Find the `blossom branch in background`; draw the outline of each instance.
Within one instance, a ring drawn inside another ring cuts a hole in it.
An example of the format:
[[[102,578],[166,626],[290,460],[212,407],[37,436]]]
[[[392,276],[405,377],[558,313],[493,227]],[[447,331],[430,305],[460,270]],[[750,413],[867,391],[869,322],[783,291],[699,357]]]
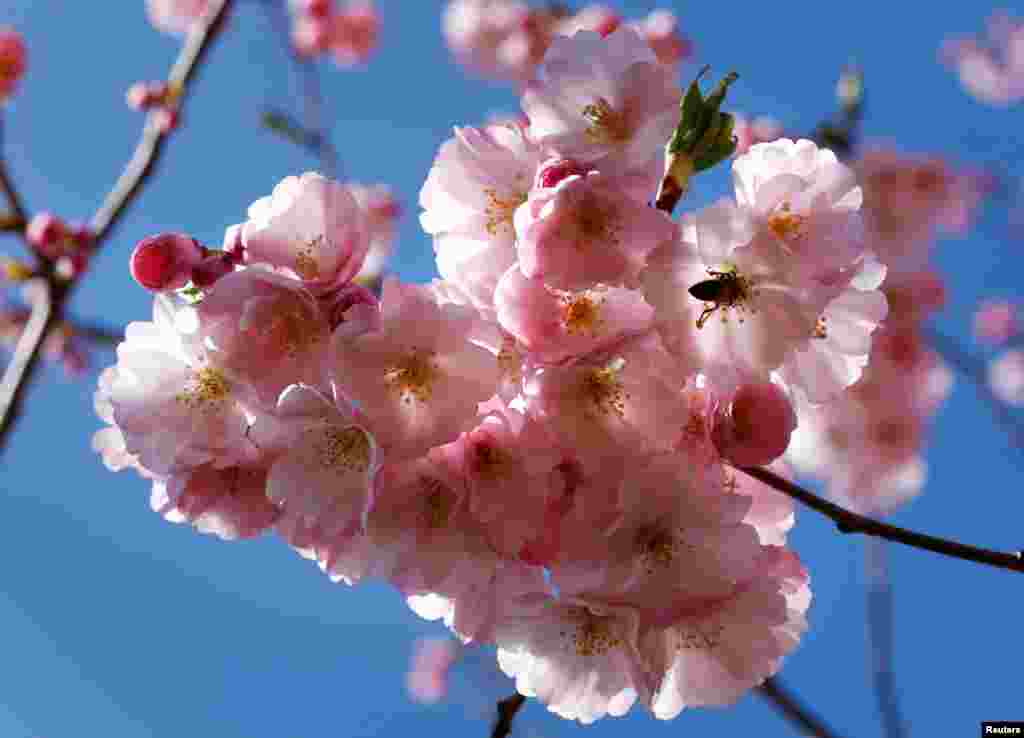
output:
[[[1006,553],[972,546],[912,531],[851,512],[814,494],[794,483],[765,468],[737,466],[740,471],[788,495],[814,510],[832,519],[841,533],[852,534],[862,534],[892,541],[912,547],[930,551],[950,557],[1010,570],[1024,572],[1024,558],[1020,552]]]
[[[812,736],[816,738],[838,738],[837,734],[785,687],[779,678],[771,677],[756,689],[760,695],[772,703],[775,708],[792,724],[800,729],[802,735]]]
[[[869,655],[872,661],[874,686],[885,738],[904,738],[906,732],[897,695],[893,665],[893,602],[891,582],[889,573],[887,543],[882,539],[870,538],[865,541],[865,571],[867,590],[867,620],[866,625]]]
[[[333,180],[340,176],[337,152],[330,140],[324,120],[322,99],[317,71],[313,61],[300,55],[289,31],[287,0],[273,1],[262,3],[268,19],[278,32],[284,49],[291,59],[293,68],[299,80],[303,110],[302,125],[298,125],[283,111],[267,110],[262,117],[263,124],[272,130],[282,134],[301,147],[305,148],[318,157],[322,173]]]
[[[64,305],[76,281],[68,282],[58,273],[56,261],[44,258],[39,275],[32,283],[32,315],[17,345],[0,386],[0,453],[5,448],[11,430],[19,414],[27,387],[39,364],[45,339],[62,317]],[[153,171],[163,149],[166,134],[150,115],[141,140],[123,173],[92,220],[93,244],[97,248],[110,234]],[[206,12],[193,28],[169,75],[170,82],[179,88],[179,102],[187,95],[189,83],[221,26],[232,4],[232,0],[212,0]],[[22,207],[12,195],[15,191],[5,177],[4,189],[16,210]]]
[[[1008,405],[993,392],[984,363],[974,358],[952,338],[933,328],[927,332],[927,337],[932,347],[955,369],[975,384],[979,392],[992,411],[997,421],[1011,437],[1014,445],[1024,452],[1024,426]]]

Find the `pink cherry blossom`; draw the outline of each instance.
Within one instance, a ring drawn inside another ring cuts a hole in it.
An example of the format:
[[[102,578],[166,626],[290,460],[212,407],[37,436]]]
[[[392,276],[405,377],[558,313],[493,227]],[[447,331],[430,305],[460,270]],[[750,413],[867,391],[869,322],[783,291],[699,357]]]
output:
[[[146,9],[149,20],[156,29],[171,34],[182,35],[188,32],[196,21],[200,19],[205,12],[209,4],[209,0],[146,0]]]
[[[200,262],[205,255],[205,249],[196,241],[185,234],[177,233],[167,233],[148,238],[138,243],[131,256],[130,267],[133,278],[145,288],[154,291],[174,290],[184,287],[192,277],[192,271]]]
[[[139,463],[153,473],[163,475],[205,464],[227,467],[253,457],[256,451],[246,435],[248,423],[247,408],[242,402],[251,395],[244,385],[228,378],[223,368],[211,360],[199,343],[198,318],[192,308],[178,306],[169,298],[158,296],[154,303],[154,323],[130,323],[126,330],[126,339],[118,348],[118,362],[109,385],[108,400],[113,410],[113,418],[124,437],[126,451],[139,458]]]
[[[220,279],[197,307],[204,344],[209,353],[227,374],[253,389],[263,404],[272,408],[284,388],[294,383],[317,387],[325,387],[324,364],[331,332],[327,317],[322,313],[316,300],[303,287],[301,282],[263,268],[255,267],[236,271]]]
[[[351,66],[364,63],[377,46],[380,26],[380,19],[372,0],[357,0],[347,4],[344,10],[334,15],[329,34],[329,46],[336,63],[341,66]]]
[[[246,260],[251,263],[266,263],[302,280],[307,288],[315,292],[323,292],[348,283],[359,272],[369,248],[368,232],[358,204],[347,188],[318,174],[309,172],[299,177],[287,177],[276,186],[271,195],[256,201],[250,206],[243,233]]]
[[[679,20],[673,12],[663,9],[653,11],[643,19],[632,24],[646,40],[658,59],[663,64],[672,65],[680,63],[690,57],[693,52],[693,44],[679,30]]]
[[[25,72],[27,54],[27,50],[22,37],[17,31],[8,27],[0,27],[0,101],[4,100],[13,93]]]
[[[620,716],[625,714],[640,696],[646,697],[649,687],[637,645],[640,612],[630,607],[602,603],[598,598],[564,598],[556,600],[543,594],[521,598],[511,613],[497,625],[498,664],[505,674],[515,679],[516,690],[525,696],[538,698],[555,714],[587,724],[607,715]]]
[[[155,511],[175,522],[189,522],[201,532],[215,535],[226,540],[254,537],[271,528],[280,516],[281,511],[266,495],[267,469],[262,467],[234,467],[219,469],[206,465],[165,480],[155,480],[152,498]]]
[[[593,171],[582,176],[572,175],[564,178],[553,187],[531,192],[528,202],[516,210],[514,219],[519,266],[525,276],[563,290],[584,290],[601,283],[613,285],[634,284],[647,254],[660,245],[673,239],[676,233],[675,224],[661,211],[624,196],[621,180]]]
[[[456,128],[454,137],[442,145],[420,194],[420,205],[425,209],[420,218],[424,230],[433,236],[438,269],[442,276],[462,289],[483,313],[493,313],[493,293],[499,279],[516,260],[513,216],[519,206],[526,202],[536,170],[544,158],[541,148],[529,138],[524,126],[505,124],[476,128]]]
[[[532,359],[540,363],[557,363],[609,347],[627,337],[644,333],[650,327],[653,311],[638,291],[600,285],[588,290],[572,292],[550,288],[538,279],[527,279],[517,266],[512,266],[499,283],[495,296],[498,321],[504,329],[516,338]]]
[[[741,115],[734,115],[733,135],[737,141],[735,156],[741,156],[749,151],[750,147],[756,144],[772,142],[784,136],[784,130],[781,123],[774,119],[766,116],[761,116],[751,119]]]
[[[546,35],[526,3],[513,0],[452,0],[445,9],[442,22],[444,35],[449,48],[462,63],[486,75],[525,81],[533,77],[535,66],[542,58],[547,45]]]
[[[805,615],[811,600],[807,574],[796,555],[782,548],[766,546],[756,561],[757,573],[738,584],[733,595],[718,599],[682,598],[669,607],[660,622],[646,629],[641,636],[641,655],[657,674],[666,669],[648,706],[658,719],[673,719],[686,707],[732,704],[747,691],[778,671],[783,657],[794,649],[807,626]]]
[[[573,158],[603,170],[627,171],[640,169],[653,174],[655,182],[661,173],[660,160],[666,142],[678,123],[678,107],[681,91],[657,59],[646,41],[633,28],[621,27],[606,38],[597,33],[582,30],[571,37],[556,37],[545,57],[542,80],[526,88],[522,100],[523,109],[531,122],[531,134],[542,144],[560,155]]]
[[[374,438],[360,423],[353,409],[343,399],[327,397],[309,386],[293,385],[282,392],[273,416],[264,416],[254,424],[249,435],[262,452],[275,457],[267,476],[266,493],[270,500],[283,509],[282,525],[291,526],[293,521],[306,526],[313,526],[321,537],[349,533],[362,527],[373,479],[380,465],[379,452]]]
[[[427,290],[390,279],[385,282],[379,329],[353,337],[336,334],[330,373],[341,392],[361,407],[391,460],[424,454],[429,448],[455,440],[461,431],[469,429],[476,417],[478,404],[491,398],[498,388],[499,370],[495,355],[472,341],[479,322],[474,310],[451,304],[439,304]]]
[[[369,185],[350,183],[348,187],[363,214],[363,218],[367,228],[370,245],[366,258],[355,279],[362,283],[373,283],[381,278],[393,251],[399,217],[402,213],[402,207],[389,187],[383,184]]]

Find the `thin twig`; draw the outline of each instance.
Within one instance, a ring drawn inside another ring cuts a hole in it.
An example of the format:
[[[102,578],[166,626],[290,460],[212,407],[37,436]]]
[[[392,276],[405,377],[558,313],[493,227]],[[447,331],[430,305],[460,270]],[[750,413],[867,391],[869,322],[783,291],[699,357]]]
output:
[[[767,469],[759,467],[736,467],[741,471],[786,494],[814,510],[832,519],[841,533],[868,535],[892,541],[916,548],[927,550],[947,556],[1024,573],[1024,555],[1020,552],[1007,553],[976,547],[898,527],[854,513],[824,499]]]
[[[160,160],[167,135],[160,130],[155,114],[149,114],[142,136],[131,159],[101,207],[91,221],[97,245],[109,235]],[[197,71],[204,57],[227,15],[233,0],[212,0],[203,19],[195,24],[169,74],[168,83],[171,88],[180,90],[178,105],[183,103],[189,91],[189,82]]]
[[[0,155],[0,186],[9,204],[10,210],[9,217],[5,217],[4,221],[10,226],[4,230],[21,230],[28,221],[27,211],[19,194],[16,189],[8,172],[4,158]],[[0,116],[0,145],[2,145],[3,137],[3,120]],[[20,222],[21,228],[16,227]]]
[[[985,365],[962,348],[957,341],[930,326],[926,332],[929,342],[936,351],[961,374],[974,383],[994,414],[997,420],[1011,437],[1015,446],[1024,452],[1024,426],[1009,407],[995,395],[988,381]]]
[[[865,569],[867,592],[867,635],[872,664],[873,681],[885,738],[904,738],[906,732],[900,709],[895,682],[893,664],[893,612],[892,591],[888,566],[886,542],[875,538],[865,540]]]
[[[81,279],[69,283],[58,274],[53,263],[45,260],[40,269],[40,276],[32,281],[32,314],[17,343],[14,353],[0,384],[0,452],[5,448],[15,421],[19,416],[25,392],[38,367],[46,337],[62,318],[64,306],[73,288]],[[111,235],[114,227],[152,173],[163,147],[165,136],[157,128],[151,116],[144,130],[142,138],[126,168],[92,220],[96,248]],[[183,101],[188,91],[188,82],[194,75],[230,8],[234,0],[212,0],[203,18],[196,23],[170,73],[168,80],[180,90],[179,101]],[[12,208],[21,205],[12,200]]]
[[[511,696],[502,700],[497,703],[497,710],[498,716],[491,734],[491,738],[506,738],[510,735],[514,718],[526,701],[526,697],[518,693],[516,693]]]
[[[124,328],[118,329],[92,321],[82,321],[77,320],[69,320],[73,334],[89,341],[96,346],[115,346],[124,340]]]
[[[298,76],[301,92],[303,112],[302,117],[303,123],[301,127],[304,141],[300,144],[309,149],[318,157],[322,174],[327,178],[336,179],[340,176],[337,152],[330,140],[323,118],[323,103],[316,67],[312,61],[301,56],[292,41],[289,30],[290,20],[287,8],[287,0],[279,0],[262,3],[269,21],[275,28]]]
[[[25,285],[31,304],[30,316],[18,340],[12,357],[5,370],[0,387],[0,445],[4,442],[15,421],[19,416],[25,392],[41,358],[41,351],[45,338],[59,320],[59,309],[55,303],[52,285],[45,277],[37,277]]]
[[[838,738],[836,733],[784,686],[776,676],[766,680],[762,685],[757,688],[760,695],[770,701],[773,705],[788,721],[801,730],[801,734],[818,738]]]

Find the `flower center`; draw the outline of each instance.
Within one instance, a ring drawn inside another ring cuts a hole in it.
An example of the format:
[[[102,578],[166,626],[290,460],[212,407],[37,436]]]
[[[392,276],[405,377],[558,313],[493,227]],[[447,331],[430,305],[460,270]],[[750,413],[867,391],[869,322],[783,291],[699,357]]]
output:
[[[683,546],[675,538],[670,531],[658,528],[647,528],[636,532],[636,543],[645,571],[650,575],[657,569],[665,569],[670,565],[679,553]]]
[[[590,123],[584,134],[592,142],[602,144],[621,144],[629,138],[628,124],[623,113],[615,110],[607,99],[599,97],[591,104],[584,107],[580,114]]]
[[[176,396],[176,400],[191,410],[210,411],[218,409],[230,394],[232,386],[222,372],[215,368],[207,366],[197,370],[186,384],[185,389]]]
[[[484,193],[487,200],[485,211],[487,217],[486,229],[489,234],[494,236],[503,231],[507,231],[512,228],[514,213],[519,206],[527,202],[528,197],[526,192],[517,192],[506,198],[501,197],[495,189],[485,189]]]
[[[596,297],[592,291],[578,293],[564,293],[560,298],[562,309],[562,320],[568,333],[572,335],[588,334],[593,337],[599,333],[604,324],[601,314],[601,308],[605,301],[603,297]]]
[[[806,217],[792,212],[790,203],[784,202],[781,206],[768,220],[769,227],[778,239],[788,242],[799,240],[806,234]]]
[[[304,244],[297,248],[294,260],[294,271],[304,280],[311,281],[319,278],[320,272],[318,260],[318,256],[324,241],[324,236],[321,234],[314,239]]]
[[[454,507],[454,495],[440,480],[429,477],[421,477],[421,483],[425,491],[423,499],[423,513],[427,527],[434,530],[446,527]]]
[[[433,360],[435,354],[419,349],[415,349],[402,357],[396,365],[389,367],[385,375],[385,380],[392,390],[397,392],[404,403],[410,403],[414,400],[424,403],[430,399],[433,385],[440,373],[439,367]]]
[[[369,438],[364,431],[356,427],[339,428],[335,426],[327,426],[313,431],[312,444],[315,457],[322,468],[340,471],[351,471],[364,472],[369,467],[371,446]]]
[[[288,358],[294,359],[311,351],[323,338],[320,324],[311,316],[296,308],[288,310],[284,305],[281,310],[274,313],[265,329],[271,345],[278,348]],[[251,333],[258,332],[255,326]]]
[[[562,631],[561,635],[570,641],[577,655],[586,657],[595,656],[601,656],[622,645],[622,639],[615,634],[611,618],[598,617],[585,608],[570,608],[569,617],[577,623],[574,631]]]
[[[677,650],[708,650],[713,649],[720,645],[724,629],[721,624],[701,623],[695,623],[686,625],[677,626],[676,631],[677,635],[676,646]]]
[[[624,419],[626,400],[630,397],[624,389],[620,374],[625,362],[620,358],[601,368],[590,369],[584,376],[581,389],[585,399],[601,414],[606,416],[612,414]]]
[[[827,319],[824,315],[817,318],[815,327],[812,336],[817,339],[824,339],[828,337],[827,326]]]
[[[580,199],[575,208],[575,225],[578,237],[575,242],[576,249],[582,250],[592,241],[602,242],[613,245],[618,243],[618,236],[619,230],[615,211],[611,203],[596,201],[598,200],[588,194]]]

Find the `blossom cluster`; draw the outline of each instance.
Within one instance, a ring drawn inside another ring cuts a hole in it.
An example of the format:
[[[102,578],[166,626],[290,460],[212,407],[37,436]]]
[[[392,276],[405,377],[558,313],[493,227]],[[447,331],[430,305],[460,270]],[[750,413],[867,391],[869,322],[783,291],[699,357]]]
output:
[[[443,17],[443,31],[449,47],[460,63],[487,77],[524,84],[532,81],[552,41],[559,36],[570,36],[579,30],[595,31],[605,37],[623,25],[628,25],[643,35],[661,63],[673,65],[692,55],[692,43],[680,33],[678,19],[671,11],[661,9],[653,11],[643,19],[627,21],[615,9],[603,4],[591,4],[574,13],[558,5],[534,9],[520,0],[450,0]]]
[[[791,500],[734,469],[770,463],[781,474],[790,437],[829,413],[852,417],[847,405],[887,391],[893,374],[915,387],[931,365],[902,369],[912,352],[890,327],[871,345],[887,312],[886,254],[877,250],[869,199],[854,170],[808,139],[757,143],[733,162],[734,196],[676,220],[648,204],[664,170],[664,146],[679,121],[680,87],[642,34],[624,24],[608,34],[584,30],[551,39],[540,76],[521,95],[526,120],[460,128],[441,146],[420,194],[422,227],[431,234],[440,278],[422,286],[386,279],[379,296],[357,282],[375,240],[387,239],[388,198],[311,173],[287,178],[250,207],[246,221],[227,230],[223,251],[206,249],[182,233],[142,241],[131,264],[138,281],[157,292],[153,321],[129,324],[117,361],[100,376],[95,408],[108,425],[93,442],[111,469],[134,468],[153,484],[152,505],[163,516],[231,540],[271,530],[339,582],[387,579],[422,618],[440,619],[466,644],[496,644],[499,665],[523,695],[536,697],[561,716],[586,722],[627,712],[637,702],[664,720],[691,706],[729,704],[774,673],[800,640],[811,598],[808,573],[785,543],[794,520]],[[826,432],[811,442],[821,454],[841,445]]]
[[[14,92],[24,73],[26,66],[27,50],[22,37],[17,31],[8,27],[0,27],[0,102],[2,102]]]

